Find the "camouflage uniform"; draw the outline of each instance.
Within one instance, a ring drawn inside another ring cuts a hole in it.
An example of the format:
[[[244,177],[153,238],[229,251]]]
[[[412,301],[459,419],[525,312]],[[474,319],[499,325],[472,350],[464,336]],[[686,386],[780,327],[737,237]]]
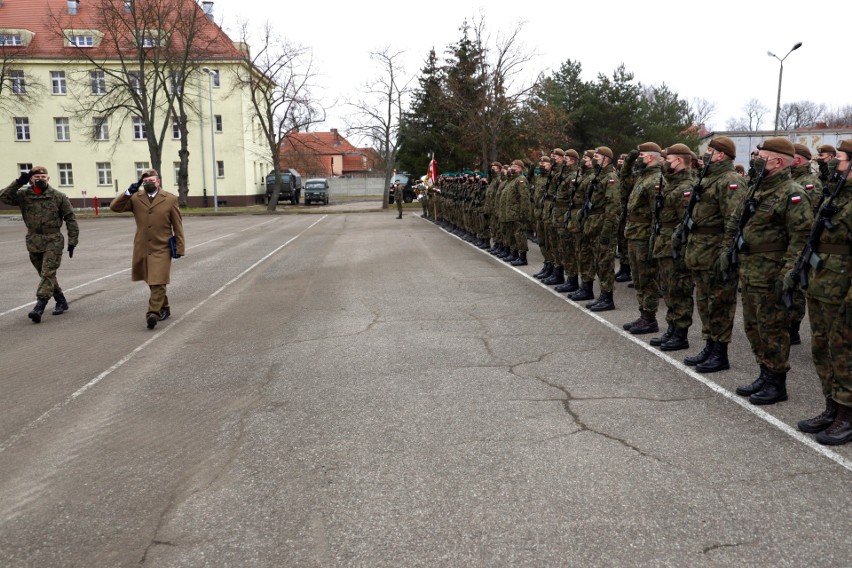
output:
[[[549,174],[547,175],[536,175],[534,179],[533,190],[533,214],[535,231],[538,239],[538,243],[545,263],[554,263],[554,255],[546,233],[544,215],[547,209],[547,205],[545,197],[545,190],[549,180]]]
[[[37,195],[33,186],[24,186],[17,179],[0,192],[0,202],[20,208],[23,220],[27,228],[26,245],[30,260],[41,277],[36,293],[37,299],[46,300],[52,296],[57,297],[63,293],[56,276],[61,263],[64,247],[64,237],[60,230],[64,220],[67,229],[69,246],[76,247],[79,237],[79,228],[70,202],[66,195],[50,186]]]
[[[627,203],[627,219],[624,233],[627,241],[628,263],[631,267],[635,291],[640,311],[655,315],[659,304],[659,289],[656,262],[651,258],[650,239],[652,231],[654,199],[659,187],[662,176],[660,165],[652,165],[646,167],[638,176]]]
[[[620,212],[620,183],[611,163],[602,168],[597,178],[598,183],[588,201],[591,207],[583,223],[583,234],[589,241],[592,247],[594,271],[600,281],[601,293],[611,295],[614,287],[614,266],[617,230]],[[588,187],[592,188],[594,175]]]
[[[508,246],[513,250],[519,252],[526,252],[528,248],[525,225],[529,215],[528,211],[530,200],[527,180],[522,173],[516,174],[510,174],[509,180],[502,192],[501,199],[502,206],[501,211],[501,219],[503,223]]]
[[[565,221],[568,231],[568,253],[572,260],[572,266],[576,266],[577,271],[573,274],[567,273],[567,277],[578,276],[580,281],[588,283],[594,280],[594,272],[593,255],[589,239],[584,236],[581,217],[587,190],[592,178],[594,170],[592,167],[584,172],[580,170],[575,171],[575,178],[568,181],[572,184],[570,200],[570,207],[566,213]]]
[[[792,180],[802,186],[807,194],[809,199],[813,206],[814,213],[816,213],[822,198],[823,186],[817,175],[813,174],[810,168],[810,164],[807,163],[801,166],[791,168]],[[801,322],[804,318],[806,311],[806,302],[804,292],[797,288],[792,295],[792,305],[790,310],[791,326],[791,337],[795,336],[798,340],[798,332]]]
[[[551,217],[551,222],[556,238],[555,246],[557,263],[563,265],[565,275],[576,275],[578,271],[576,257],[573,251],[572,240],[565,221],[565,216],[568,212],[571,201],[572,181],[576,178],[578,169],[576,165],[572,167],[565,163],[560,176],[562,181],[555,187],[555,195]]]

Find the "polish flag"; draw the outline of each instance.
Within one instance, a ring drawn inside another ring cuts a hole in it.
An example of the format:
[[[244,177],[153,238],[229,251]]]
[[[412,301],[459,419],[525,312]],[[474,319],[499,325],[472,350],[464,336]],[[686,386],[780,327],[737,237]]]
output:
[[[429,164],[427,173],[428,179],[433,185],[437,182],[437,165],[436,160],[432,159]]]

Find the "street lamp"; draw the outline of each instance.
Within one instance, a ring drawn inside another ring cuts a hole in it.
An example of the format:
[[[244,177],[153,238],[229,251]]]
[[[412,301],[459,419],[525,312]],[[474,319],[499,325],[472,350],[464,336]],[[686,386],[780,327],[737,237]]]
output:
[[[199,104],[199,136],[201,151],[202,182],[203,188],[203,206],[207,208],[208,204],[206,182],[206,173],[204,145],[203,112],[201,109],[202,97],[201,93],[200,74],[196,75],[197,80],[197,84]]]
[[[791,53],[802,46],[802,42],[797,42],[787,53],[782,59],[770,51],[766,51],[768,55],[774,57],[780,61],[780,65],[777,100],[776,105],[776,112],[774,128],[774,134],[777,135],[780,110],[780,104],[781,88],[783,72],[783,62]]]
[[[210,110],[210,123],[211,137],[212,159],[212,173],[213,183],[214,205],[214,212],[218,212],[217,176],[217,172],[218,166],[216,161],[215,146],[215,123],[213,114],[212,95],[212,83],[214,72],[207,67],[203,67],[202,71],[208,75],[209,106]]]

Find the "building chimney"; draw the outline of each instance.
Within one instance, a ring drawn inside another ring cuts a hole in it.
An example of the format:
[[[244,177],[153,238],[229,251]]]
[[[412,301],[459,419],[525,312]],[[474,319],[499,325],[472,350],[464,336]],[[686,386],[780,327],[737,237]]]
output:
[[[202,7],[203,13],[213,22],[213,8],[214,2],[210,1],[202,1]]]
[[[332,136],[333,134],[334,145],[336,145],[340,144],[340,139],[337,128],[332,128],[331,131]]]
[[[71,15],[76,15],[78,11],[78,0],[67,0],[67,4],[68,14]]]

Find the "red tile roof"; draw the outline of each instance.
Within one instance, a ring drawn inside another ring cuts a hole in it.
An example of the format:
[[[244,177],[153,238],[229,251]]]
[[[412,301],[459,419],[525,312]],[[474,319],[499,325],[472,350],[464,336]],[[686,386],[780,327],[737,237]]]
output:
[[[309,152],[314,154],[327,155],[338,155],[350,153],[356,153],[359,151],[333,128],[330,132],[296,132],[288,134],[282,144],[282,150],[285,154],[289,151],[302,152]]]
[[[110,40],[111,32],[122,30],[116,34],[127,38],[128,47],[132,47],[132,27],[124,28],[109,20],[114,16],[120,16],[125,22],[124,0],[80,0],[76,15],[69,14],[67,0],[3,0],[0,10],[0,27],[7,29],[24,29],[35,33],[30,46],[13,47],[7,46],[3,48],[5,55],[14,57],[17,52],[28,58],[75,58],[80,56],[80,48],[66,46],[60,30],[97,30],[105,35],[99,47],[85,48],[87,55],[96,58],[116,58],[117,51]],[[171,6],[171,10],[166,10],[162,28],[167,32],[171,30],[170,39],[172,47],[180,49],[183,44],[179,34],[174,27],[176,17],[180,16],[182,21],[189,21],[188,10],[195,10],[199,23],[199,40],[194,40],[206,59],[241,59],[239,50],[221,28],[203,14],[202,8],[192,0],[134,0],[138,14],[146,3]],[[155,27],[153,23],[143,27]]]

